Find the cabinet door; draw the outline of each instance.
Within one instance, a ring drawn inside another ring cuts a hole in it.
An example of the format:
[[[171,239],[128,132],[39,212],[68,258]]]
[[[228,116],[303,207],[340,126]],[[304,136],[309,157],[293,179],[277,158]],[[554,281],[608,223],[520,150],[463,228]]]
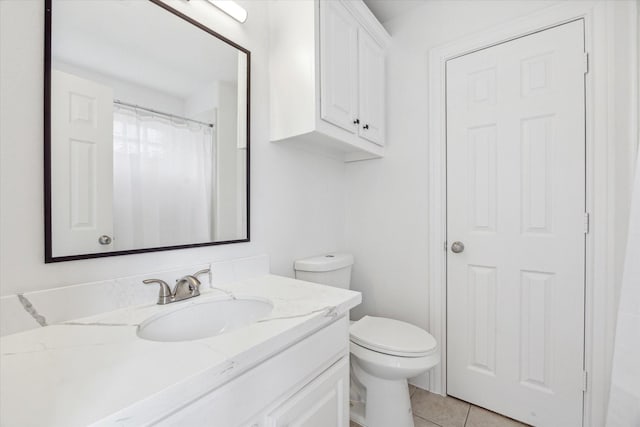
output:
[[[365,30],[360,29],[358,38],[359,42],[359,109],[360,115],[359,136],[379,145],[384,145],[384,126],[385,76],[385,55],[382,49]]]
[[[354,19],[341,3],[337,1],[320,2],[320,102],[322,119],[353,133],[357,133],[357,123],[356,125],[358,103],[357,68],[357,48],[358,26]]]
[[[349,427],[349,407],[348,403],[349,371],[348,357],[344,357],[297,393],[276,410],[266,416],[264,426],[269,427],[325,427],[329,426],[342,427]]]

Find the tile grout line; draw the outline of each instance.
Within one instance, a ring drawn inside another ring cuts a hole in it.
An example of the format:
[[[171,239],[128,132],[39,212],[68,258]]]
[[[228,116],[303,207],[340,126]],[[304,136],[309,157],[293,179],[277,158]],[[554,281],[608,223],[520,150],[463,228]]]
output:
[[[418,391],[418,388],[414,386],[413,391],[413,393],[410,393],[410,398],[412,406],[412,415],[429,423],[439,427],[443,427],[441,425],[435,422],[420,415],[413,411],[413,403],[412,399],[414,394]]]
[[[412,415],[423,420],[435,425],[439,427],[443,427],[439,424],[435,423],[435,422],[417,414],[414,412],[412,412]]]
[[[465,419],[464,426],[465,427],[467,427],[467,424],[470,411],[472,405],[470,403],[469,405]]]

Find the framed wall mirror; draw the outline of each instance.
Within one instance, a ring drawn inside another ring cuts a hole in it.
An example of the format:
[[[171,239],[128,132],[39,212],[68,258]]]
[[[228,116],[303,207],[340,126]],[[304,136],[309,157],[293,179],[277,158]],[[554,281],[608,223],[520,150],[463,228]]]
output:
[[[45,140],[45,262],[53,262],[249,241],[249,108],[250,52],[158,0],[45,0]]]

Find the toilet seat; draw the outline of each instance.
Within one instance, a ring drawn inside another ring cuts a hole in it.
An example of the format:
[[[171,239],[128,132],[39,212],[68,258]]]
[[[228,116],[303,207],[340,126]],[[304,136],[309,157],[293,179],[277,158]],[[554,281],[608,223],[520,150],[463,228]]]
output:
[[[350,338],[351,342],[367,349],[380,353],[393,356],[412,358],[425,357],[437,352],[437,343],[433,336],[424,330],[411,324],[393,319],[369,316],[365,316],[350,326]]]

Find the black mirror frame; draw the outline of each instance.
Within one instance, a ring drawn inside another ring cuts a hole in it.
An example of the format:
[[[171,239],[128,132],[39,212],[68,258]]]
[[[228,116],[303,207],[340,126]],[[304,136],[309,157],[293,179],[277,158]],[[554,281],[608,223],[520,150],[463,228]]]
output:
[[[251,69],[251,55],[250,51],[228,39],[199,22],[171,7],[160,0],[147,0],[156,5],[246,54],[247,60],[246,137],[246,238],[242,239],[169,246],[86,254],[63,256],[53,256],[52,250],[51,173],[52,169],[51,160],[51,67],[52,13],[52,0],[45,0],[44,5],[44,119],[44,227],[45,263],[50,263],[134,254],[165,251],[246,242],[250,242],[250,123],[250,91]]]

